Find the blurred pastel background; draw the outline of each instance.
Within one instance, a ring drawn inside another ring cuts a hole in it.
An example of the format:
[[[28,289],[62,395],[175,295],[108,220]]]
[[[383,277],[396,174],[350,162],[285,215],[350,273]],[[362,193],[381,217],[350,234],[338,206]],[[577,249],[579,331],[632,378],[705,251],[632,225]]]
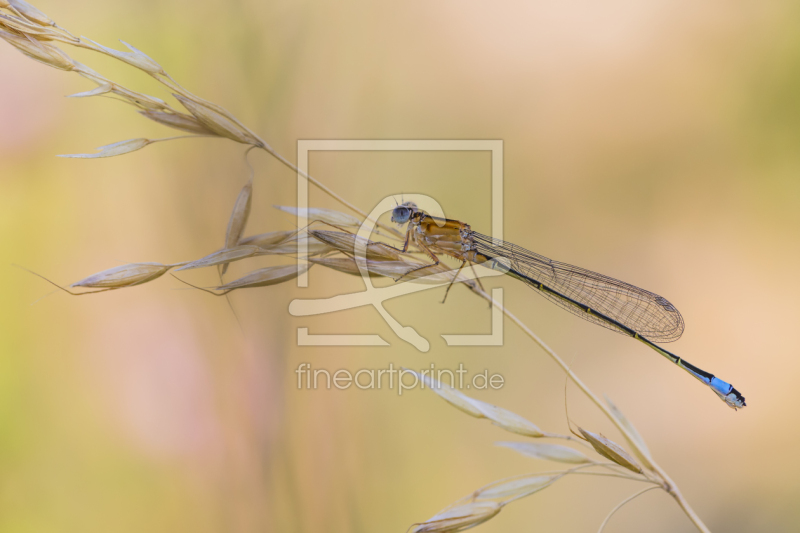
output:
[[[293,161],[298,139],[503,139],[505,151],[505,238],[540,253],[620,278],[664,295],[680,309],[688,326],[682,339],[668,348],[738,386],[749,402],[744,411],[730,411],[705,388],[640,344],[574,318],[511,280],[492,280],[490,286],[506,286],[505,303],[560,353],[595,392],[608,394],[636,425],[660,461],[713,532],[800,531],[800,427],[797,410],[800,232],[800,14],[793,2],[587,1],[336,1],[40,0],[36,5],[73,32],[112,46],[121,38],[155,57],[182,84],[231,111]],[[361,290],[361,280],[315,267],[306,290],[289,284],[231,294],[244,335],[224,300],[186,289],[170,277],[136,288],[81,299],[56,293],[32,305],[53,288],[12,265],[21,264],[65,284],[128,261],[176,262],[200,257],[221,247],[231,205],[247,177],[240,145],[220,140],[166,142],[123,157],[93,161],[55,158],[123,139],[172,135],[121,104],[105,99],[68,100],[62,96],[92,88],[86,80],[39,65],[0,42],[0,271],[5,282],[0,307],[0,532],[400,532],[482,485],[504,477],[554,467],[492,445],[499,440],[522,440],[453,409],[429,392],[297,390],[295,370],[303,361],[317,368],[458,367],[504,374],[506,387],[474,396],[512,410],[550,431],[566,432],[563,373],[508,321],[503,347],[447,348],[440,333],[489,333],[490,310],[460,286],[441,306],[442,288],[388,303],[390,313],[431,340],[432,350],[424,354],[398,340],[374,310],[365,308],[318,317],[294,318],[286,311],[291,300]],[[310,173],[366,211],[388,194],[418,192],[437,198],[449,215],[490,231],[489,153],[329,153],[313,153]],[[513,505],[476,531],[594,531],[611,508],[640,487],[622,480],[573,478]],[[294,227],[292,218],[271,208],[296,202],[294,175],[264,154],[255,155],[254,213],[247,234]],[[695,529],[667,495],[652,491],[616,514],[607,532],[687,532]],[[316,333],[378,333],[393,344],[385,348],[298,348],[297,327]],[[116,80],[162,98],[170,96],[143,75],[100,57],[75,52],[75,57]],[[607,421],[571,386],[570,417],[580,425],[619,439]],[[312,189],[313,206],[341,207]],[[215,274],[198,272],[186,279],[212,285]],[[232,272],[242,274],[255,264],[239,263]]]

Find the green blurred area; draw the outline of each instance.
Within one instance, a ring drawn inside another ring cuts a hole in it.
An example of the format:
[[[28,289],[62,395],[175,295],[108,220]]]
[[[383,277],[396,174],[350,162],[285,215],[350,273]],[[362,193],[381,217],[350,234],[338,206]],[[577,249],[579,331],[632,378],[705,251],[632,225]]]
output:
[[[505,238],[549,257],[590,268],[663,294],[681,310],[687,325],[683,339],[668,348],[736,385],[748,399],[748,409],[734,413],[692,379],[631,340],[583,322],[508,279],[487,284],[506,287],[505,303],[573,366],[595,392],[608,394],[637,426],[656,457],[714,532],[791,531],[800,529],[795,382],[800,366],[794,332],[800,319],[797,267],[800,260],[800,41],[793,3],[601,2],[307,2],[238,0],[222,4],[181,0],[105,3],[40,1],[36,5],[72,32],[114,47],[120,38],[153,56],[184,86],[231,111],[292,161],[300,139],[503,139]],[[473,395],[518,413],[548,430],[565,433],[564,376],[543,352],[506,321],[504,347],[448,348],[440,334],[488,333],[492,318],[486,304],[458,286],[441,306],[442,288],[387,302],[388,311],[432,342],[427,354],[399,341],[372,308],[297,319],[287,312],[290,301],[362,290],[361,280],[315,267],[306,290],[289,284],[231,294],[244,336],[225,301],[189,289],[167,276],[143,287],[79,299],[56,293],[38,302],[53,287],[11,265],[23,265],[64,284],[128,261],[178,262],[197,258],[221,247],[231,207],[247,176],[242,146],[216,139],[162,143],[123,157],[92,161],[55,158],[128,138],[173,135],[107,98],[68,100],[61,96],[92,88],[86,80],[35,63],[0,42],[0,272],[7,283],[0,307],[0,532],[339,532],[402,531],[483,485],[504,477],[554,468],[492,444],[518,438],[457,411],[427,391],[297,390],[295,369],[303,362],[325,369],[464,367],[505,375],[506,387]],[[310,173],[365,211],[389,194],[420,193],[435,197],[448,215],[490,232],[490,159],[487,153],[316,152],[311,155]],[[506,508],[480,531],[592,531],[636,486],[620,480],[574,478]],[[293,228],[293,218],[270,207],[296,204],[295,176],[267,155],[254,153],[255,193],[248,234]],[[606,531],[670,533],[694,529],[667,495],[652,491],[617,514]],[[298,327],[313,333],[377,333],[392,344],[388,348],[297,347]],[[76,52],[76,58],[115,80],[166,99],[169,95],[147,77],[104,58]],[[618,440],[613,429],[573,387],[567,389],[572,421]],[[340,209],[331,199],[311,189],[312,205]],[[215,273],[197,271],[186,278],[213,285]],[[238,263],[229,275],[244,274],[254,263]]]

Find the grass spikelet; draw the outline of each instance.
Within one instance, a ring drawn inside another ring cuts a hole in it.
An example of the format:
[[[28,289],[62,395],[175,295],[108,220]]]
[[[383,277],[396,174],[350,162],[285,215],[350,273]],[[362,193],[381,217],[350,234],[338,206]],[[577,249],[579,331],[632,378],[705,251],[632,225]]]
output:
[[[310,267],[307,263],[299,267],[296,265],[267,267],[255,271],[248,274],[243,277],[218,287],[215,289],[224,293],[237,289],[261,287],[275,285],[294,279],[299,275],[306,272]]]
[[[464,282],[473,285],[475,283],[460,274],[457,279],[453,281],[458,271],[457,269],[451,269],[443,263],[436,265],[431,265],[424,268],[419,268],[422,264],[406,261],[368,261],[369,269],[384,276],[390,277],[398,281],[414,281],[427,284],[437,284],[453,282],[458,283]]]
[[[427,385],[430,389],[457,408],[477,418],[486,418],[499,427],[515,434],[537,438],[546,436],[536,425],[510,411],[475,399],[465,395],[452,387],[443,384],[437,380],[425,375],[409,370]]]
[[[357,276],[361,276],[361,273],[355,260],[349,257],[339,258],[309,258],[310,262],[324,266],[343,273]],[[368,275],[371,277],[382,277],[382,275],[368,268]]]
[[[77,288],[121,288],[134,286],[149,282],[160,277],[173,267],[170,265],[166,265],[158,263],[132,263],[109,269],[92,275],[70,285],[70,287]]]
[[[397,280],[403,276],[403,282],[410,281],[417,281],[422,283],[437,284],[452,282],[455,272],[442,264],[414,271],[409,275],[405,275],[411,270],[418,268],[421,264],[404,261],[367,261],[365,268],[371,277],[387,277]],[[347,274],[360,276],[359,261],[348,256],[343,258],[328,258],[310,259],[311,261]],[[467,280],[460,277],[459,283]]]
[[[160,111],[149,109],[138,112],[143,116],[165,126],[186,132],[203,135],[217,135],[201,124],[195,117],[181,113]]]
[[[325,243],[310,237],[306,234],[300,234],[292,232],[296,234],[283,241],[273,245],[266,245],[262,246],[262,250],[266,253],[281,255],[287,254],[292,255],[299,253],[301,245],[305,246],[307,255],[316,255],[336,251]]]
[[[230,263],[257,255],[262,250],[258,247],[246,245],[223,249],[208,255],[202,258],[188,263],[175,270],[181,271],[220,265],[226,265]]]
[[[238,243],[240,245],[252,245],[264,248],[282,243],[298,234],[298,232],[290,230],[288,231],[274,231],[251,236],[240,239]]]
[[[154,60],[139,50],[124,41],[119,41],[131,51],[129,52],[124,52],[113,49],[100,44],[87,38],[82,37],[87,41],[96,47],[95,50],[104,53],[150,74],[165,74],[163,68]]]
[[[236,246],[243,234],[251,211],[253,184],[251,178],[241,190],[234,205],[226,231],[225,242],[225,248],[232,248]],[[229,264],[226,263],[222,265],[221,275],[225,275]]]
[[[310,221],[321,221],[335,226],[356,227],[360,226],[362,222],[357,218],[351,215],[330,209],[318,208],[305,208],[301,209],[296,207],[274,205],[276,209],[298,216],[306,218]]]
[[[561,478],[565,474],[553,474],[551,475],[531,475],[500,482],[490,485],[475,492],[473,497],[477,500],[502,500],[517,499],[531,495],[542,490]]]
[[[123,99],[144,110],[160,111],[161,110],[169,109],[169,106],[164,101],[159,98],[129,90],[115,85],[112,90],[114,94],[122,97]]]
[[[510,411],[490,404],[473,399],[471,399],[476,408],[487,418],[491,420],[493,424],[507,431],[517,434],[536,438],[545,436],[545,434],[535,425],[526,419]]]
[[[25,18],[43,26],[55,26],[55,22],[37,8],[23,0],[9,0],[4,7],[10,7]]]
[[[75,63],[68,55],[58,48],[47,43],[41,42],[27,36],[21,36],[0,30],[0,37],[29,57],[48,66],[62,70],[69,71],[75,69]]]
[[[411,533],[452,533],[462,531],[476,526],[496,516],[502,510],[502,505],[495,502],[473,502],[447,509],[426,521],[416,525],[411,529]]]
[[[350,255],[354,255],[356,247],[356,243],[358,243],[366,248],[366,258],[369,260],[383,261],[388,260],[402,260],[402,253],[387,244],[370,241],[349,233],[329,231],[327,230],[312,230],[308,233],[315,238],[344,253]]]
[[[97,87],[93,89],[66,96],[72,98],[82,98],[103,95],[108,93],[113,90],[113,86],[109,83],[102,83]]]
[[[602,435],[593,433],[578,427],[580,432],[584,437],[600,455],[636,473],[642,473],[642,468],[631,455],[620,446]]]
[[[95,154],[71,154],[59,155],[59,157],[68,158],[80,158],[87,159],[112,157],[129,153],[142,149],[155,141],[144,138],[138,138],[136,139],[131,139],[103,146],[98,148],[99,152]]]
[[[428,376],[409,370],[428,386],[431,390],[455,407],[469,415],[478,418],[485,418],[485,416],[480,410],[475,407],[473,399],[465,395],[453,387]]]
[[[569,447],[563,445],[532,442],[497,442],[496,445],[508,448],[528,457],[563,463],[576,464],[583,464],[592,463],[591,459],[582,453]]]
[[[26,35],[31,36],[40,41],[45,41],[50,40],[56,36],[51,28],[38,25],[22,18],[11,15],[0,13],[0,27],[4,27],[8,29],[12,32],[21,36]]]
[[[644,440],[635,427],[612,401],[608,396],[604,396],[613,416],[630,434],[635,442],[631,442],[633,452],[644,464],[647,467],[652,469],[650,456],[650,452]],[[624,432],[623,434],[626,440],[630,440]]]
[[[192,100],[179,94],[172,95],[180,101],[183,106],[200,122],[215,134],[235,141],[240,143],[260,146],[260,142],[233,120],[219,112],[207,106]]]
[[[44,280],[62,291],[74,296],[80,296],[115,290],[142,284],[151,281],[160,277],[172,267],[172,265],[162,265],[154,263],[137,263],[111,269],[93,275],[69,286],[71,287],[82,288],[94,288],[98,290],[82,292],[74,292],[33,271],[18,265],[14,265]],[[159,267],[163,267],[163,271]]]

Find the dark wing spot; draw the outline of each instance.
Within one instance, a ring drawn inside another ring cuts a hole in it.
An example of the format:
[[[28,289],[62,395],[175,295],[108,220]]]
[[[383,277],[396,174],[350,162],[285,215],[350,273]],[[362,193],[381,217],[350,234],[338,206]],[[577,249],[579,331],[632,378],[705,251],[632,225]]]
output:
[[[670,312],[672,312],[676,311],[676,308],[667,300],[663,297],[659,296],[655,298],[655,302],[659,304],[661,306],[666,310]]]

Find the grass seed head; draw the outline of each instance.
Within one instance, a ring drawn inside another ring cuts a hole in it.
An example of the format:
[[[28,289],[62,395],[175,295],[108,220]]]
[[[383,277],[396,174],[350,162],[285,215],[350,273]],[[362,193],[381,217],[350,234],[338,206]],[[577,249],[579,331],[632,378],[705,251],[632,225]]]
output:
[[[339,258],[309,258],[310,262],[324,266],[343,273],[357,276],[361,276],[361,273],[355,260],[349,257]],[[368,269],[368,273],[370,277],[381,277],[381,275]]]
[[[483,402],[473,399],[471,399],[475,407],[487,418],[491,420],[493,424],[515,434],[536,438],[545,436],[543,432],[534,424],[519,415],[505,409]]]
[[[194,117],[192,116],[180,113],[171,113],[148,109],[138,112],[143,116],[160,124],[176,129],[190,133],[202,135],[212,135],[214,134]]]
[[[417,376],[426,386],[453,406],[471,416],[478,418],[485,418],[485,416],[480,410],[475,407],[473,399],[465,395],[451,386],[441,382],[427,375],[407,370]]]
[[[425,284],[439,284],[452,282],[458,270],[451,269],[443,263],[436,265],[432,264],[420,269],[424,264],[416,262],[402,261],[369,261],[369,269],[384,276],[391,277],[399,281],[415,281]],[[455,282],[458,283],[466,282],[473,285],[475,283],[460,274]]]
[[[8,0],[5,7],[10,6],[26,18],[43,26],[54,26],[55,22],[34,6],[23,0]]]
[[[476,526],[496,516],[502,510],[502,505],[495,502],[474,502],[453,507],[442,512],[422,523],[416,525],[411,529],[411,533],[452,533],[462,531]]]
[[[251,211],[253,183],[250,179],[240,191],[230,216],[225,238],[225,247],[230,248],[235,247],[243,235]],[[224,274],[227,270],[228,264],[223,265],[221,273]]]
[[[260,248],[266,253],[275,254],[287,254],[292,255],[300,253],[300,245],[306,246],[306,255],[318,255],[324,253],[336,251],[325,243],[311,237],[309,235],[293,232],[294,235],[274,245],[264,245]]]
[[[442,264],[417,270],[422,264],[405,261],[388,261],[368,260],[365,265],[362,260],[349,257],[343,258],[325,258],[312,261],[345,273],[361,276],[359,265],[363,266],[371,277],[387,277],[404,282],[414,281],[427,284],[441,284],[451,282],[455,273]]]
[[[71,287],[94,288],[120,288],[138,285],[151,281],[160,277],[169,270],[173,266],[156,263],[132,263],[99,272],[72,284]]]
[[[94,154],[73,154],[59,155],[59,157],[70,158],[80,158],[87,159],[112,157],[129,153],[143,148],[152,143],[153,141],[143,138],[132,139],[111,144],[98,148],[99,152]]]
[[[578,427],[580,432],[584,437],[600,455],[636,473],[642,473],[642,468],[631,455],[620,446],[602,435],[593,433]]]
[[[546,436],[535,424],[512,412],[467,396],[453,388],[425,375],[412,371],[408,371],[413,373],[437,394],[457,408],[472,416],[479,418],[486,418],[499,427],[513,433],[536,438]]]
[[[27,56],[35,60],[57,69],[69,71],[73,70],[76,65],[68,55],[58,48],[50,44],[38,41],[30,37],[17,35],[10,32],[0,30],[0,37],[15,47]]]
[[[238,243],[240,245],[252,245],[264,248],[281,243],[298,234],[298,231],[274,231],[251,236],[240,239]]]
[[[366,258],[369,260],[384,261],[389,260],[402,260],[402,254],[397,250],[383,243],[370,241],[349,233],[324,230],[312,230],[308,233],[315,238],[344,253],[350,255],[354,255],[357,242],[366,248]]]
[[[227,292],[238,289],[269,286],[279,284],[294,279],[300,274],[306,272],[311,265],[305,264],[298,267],[298,265],[280,266],[267,267],[255,271],[248,274],[243,277],[216,288],[218,290]]]
[[[564,445],[533,442],[498,442],[496,445],[512,449],[525,456],[539,459],[572,464],[586,464],[592,462],[587,456],[580,452]]]
[[[544,433],[534,424],[514,413],[470,397],[443,383],[429,376],[409,370],[437,394],[457,408],[476,418],[486,418],[490,420],[496,425],[508,431],[521,435],[533,437],[543,437]]]
[[[146,72],[150,74],[164,74],[163,68],[154,60],[139,50],[124,41],[119,41],[131,51],[129,52],[123,52],[105,46],[84,37],[87,41],[93,44],[100,51],[108,55]]]
[[[648,468],[652,469],[652,462],[650,458],[650,452],[644,440],[635,427],[615,404],[611,400],[608,396],[604,396],[613,416],[627,431],[631,435],[634,442],[630,442],[630,439],[623,433],[626,439],[631,444],[634,455]]]
[[[23,18],[0,13],[0,27],[4,27],[17,34],[21,35],[29,35],[39,40],[52,40],[55,34],[50,27],[38,25]]]
[[[83,77],[90,80],[98,85],[109,83],[103,76],[89,67],[78,62],[74,62],[76,63],[75,73],[76,72]]]
[[[241,127],[232,119],[205,105],[199,103],[179,94],[174,94],[174,97],[179,100],[184,107],[195,117],[210,130],[217,135],[245,144],[260,145],[259,141]]]
[[[73,94],[67,96],[70,98],[81,98],[104,95],[112,91],[114,87],[109,83],[102,83],[97,87],[93,89]]]
[[[325,222],[336,226],[355,227],[360,226],[362,222],[357,218],[351,215],[330,209],[318,208],[300,208],[288,206],[282,206],[274,205],[275,208],[288,213],[306,218],[309,222],[318,221]]]
[[[419,266],[418,264],[400,261],[365,261],[348,256],[343,258],[325,258],[317,259],[312,261],[345,273],[360,276],[361,274],[360,265],[372,277],[383,277],[398,278],[410,270]]]
[[[161,111],[170,109],[170,106],[163,100],[159,98],[134,91],[115,84],[112,84],[112,92],[117,95],[127,100],[137,106],[145,110]]]
[[[533,494],[549,486],[564,475],[562,474],[554,474],[552,475],[531,475],[498,482],[490,485],[475,492],[473,497],[477,500],[503,500],[516,499]]]
[[[184,265],[175,270],[180,271],[207,267],[230,263],[257,255],[262,250],[256,246],[243,245],[230,248],[223,249],[208,255],[202,258]]]

